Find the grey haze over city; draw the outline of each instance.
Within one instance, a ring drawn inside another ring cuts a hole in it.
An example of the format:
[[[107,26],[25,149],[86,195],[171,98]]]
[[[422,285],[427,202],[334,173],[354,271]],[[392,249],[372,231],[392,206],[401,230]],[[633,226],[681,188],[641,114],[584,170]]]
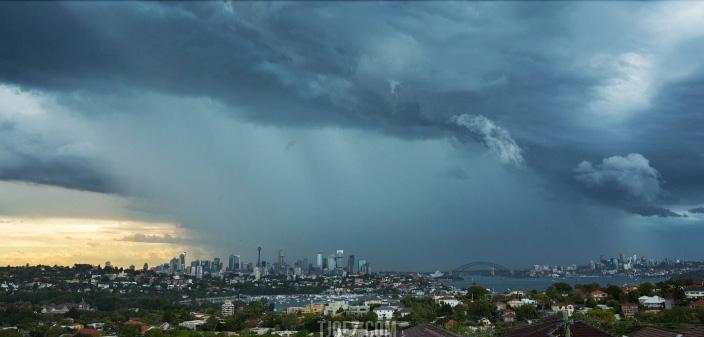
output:
[[[336,249],[366,257],[376,270],[446,270],[470,261],[487,260],[518,268],[536,263],[578,263],[619,252],[657,257],[704,258],[704,6],[703,2],[415,2],[215,2],[100,2],[0,3],[0,204],[0,215],[28,218],[89,218],[176,224],[178,234],[146,234],[138,229],[119,240],[153,243],[186,243],[222,257],[235,252],[252,262],[258,245],[272,258],[282,248],[288,257],[312,257],[319,249],[331,254]]]

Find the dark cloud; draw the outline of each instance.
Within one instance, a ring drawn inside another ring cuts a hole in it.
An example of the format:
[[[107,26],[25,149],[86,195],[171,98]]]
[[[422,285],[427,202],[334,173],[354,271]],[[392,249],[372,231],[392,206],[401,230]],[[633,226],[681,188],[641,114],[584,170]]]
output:
[[[675,221],[678,214],[660,205],[697,205],[703,203],[702,100],[704,33],[699,22],[678,14],[701,12],[699,3],[361,3],[289,2],[123,3],[94,2],[2,3],[0,12],[0,85],[8,85],[0,112],[0,178],[118,194],[135,201],[131,207],[165,214],[188,227],[205,229],[213,242],[230,248],[229,236],[245,232],[254,240],[273,242],[264,232],[277,232],[310,246],[306,238],[334,230],[351,243],[366,229],[393,236],[401,232],[418,242],[458,232],[446,246],[461,251],[466,239],[489,252],[498,241],[544,231],[561,237],[571,249],[581,231],[589,233],[601,222],[627,222],[615,208],[650,217],[639,221]],[[614,243],[600,243],[601,247],[613,247],[626,241],[614,237]],[[365,246],[371,251],[384,244],[381,239]],[[556,224],[568,223],[561,232],[553,230]],[[37,100],[30,112],[21,110]]]
[[[136,233],[137,234],[128,235],[118,240],[121,241],[136,242],[145,243],[183,243],[187,241],[182,238],[176,237],[169,234],[158,235],[158,234],[151,235]]]
[[[0,180],[11,181],[18,181],[56,186],[86,191],[106,193],[114,193],[119,191],[111,185],[104,173],[90,162],[83,158],[67,158],[51,160],[47,160],[35,158],[20,158],[22,164],[9,167],[4,165],[0,165]]]
[[[699,207],[695,208],[692,208],[688,210],[691,213],[704,213],[704,207]]]
[[[683,214],[676,213],[668,209],[660,207],[643,205],[636,205],[634,206],[627,206],[628,210],[636,214],[646,216],[669,217],[687,217]]]

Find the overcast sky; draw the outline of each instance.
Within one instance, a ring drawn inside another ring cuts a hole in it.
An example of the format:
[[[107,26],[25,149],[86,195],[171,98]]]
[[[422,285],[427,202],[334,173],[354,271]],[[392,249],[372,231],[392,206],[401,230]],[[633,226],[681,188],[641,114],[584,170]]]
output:
[[[0,264],[93,262],[156,263],[187,249],[195,257],[238,253],[251,262],[260,244],[267,259],[283,249],[289,261],[339,249],[367,259],[374,269],[419,270],[447,269],[480,259],[517,267],[541,263],[577,263],[620,252],[658,257],[704,258],[704,71],[704,2],[561,2],[277,3],[249,2],[163,3],[147,2],[4,3],[0,4],[0,228],[13,235],[1,239]],[[79,247],[66,256],[34,255],[48,245]],[[79,240],[67,233],[79,226],[96,235]]]

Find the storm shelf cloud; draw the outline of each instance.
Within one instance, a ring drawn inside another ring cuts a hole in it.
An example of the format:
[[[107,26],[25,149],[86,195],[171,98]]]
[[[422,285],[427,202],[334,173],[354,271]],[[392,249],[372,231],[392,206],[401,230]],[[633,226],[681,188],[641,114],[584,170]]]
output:
[[[247,257],[260,245],[285,249],[293,256],[341,248],[375,258],[374,265],[383,268],[435,270],[482,258],[505,264],[530,264],[554,257],[553,248],[568,250],[563,259],[571,261],[621,249],[660,255],[672,242],[653,243],[658,235],[677,236],[678,225],[701,224],[704,185],[703,134],[704,45],[703,4],[686,2],[565,3],[229,2],[196,3],[100,2],[0,3],[0,212],[28,216],[87,216],[66,194],[111,199],[91,217],[129,218],[173,224],[187,233],[198,233],[200,249],[222,256],[236,251]],[[112,241],[186,245],[188,236],[136,231]],[[444,242],[436,252],[408,252],[407,246]],[[32,203],[28,195],[40,196],[41,186],[53,189],[51,202]],[[580,238],[604,229],[614,234],[588,245]],[[676,247],[697,247],[691,234]],[[513,252],[504,250],[506,240],[516,242]]]

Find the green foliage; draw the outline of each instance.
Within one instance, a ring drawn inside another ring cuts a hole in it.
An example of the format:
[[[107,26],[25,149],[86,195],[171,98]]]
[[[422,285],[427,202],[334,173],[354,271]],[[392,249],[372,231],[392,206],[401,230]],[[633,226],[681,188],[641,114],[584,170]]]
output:
[[[534,306],[530,305],[522,305],[515,309],[516,316],[517,320],[521,321],[525,321],[529,319],[535,319],[539,318],[540,314],[537,309]]]
[[[609,296],[610,299],[619,302],[625,300],[626,298],[622,288],[616,285],[608,285],[605,291]]]
[[[569,284],[562,282],[557,282],[552,285],[546,289],[545,293],[547,297],[554,301],[565,302],[569,296],[573,295],[573,288]]]
[[[136,337],[140,335],[141,333],[140,328],[138,325],[130,324],[122,324],[119,329],[117,335],[120,337]]]
[[[0,330],[0,337],[21,337],[21,336],[18,330],[11,329],[7,329],[5,330]]]
[[[606,330],[610,330],[614,328],[616,322],[613,311],[607,309],[603,309],[596,307],[598,308],[594,308],[585,314],[575,314],[575,319],[582,319],[587,321],[596,327]]]
[[[638,291],[641,296],[653,296],[654,294],[655,287],[652,283],[648,282],[647,282],[640,284],[638,287]]]
[[[470,300],[478,300],[483,299],[487,294],[488,296],[489,292],[486,288],[476,285],[473,285],[467,289],[467,293],[466,298]]]
[[[66,330],[58,326],[54,326],[50,328],[49,328],[47,332],[46,333],[46,337],[57,337],[61,335],[62,334],[66,333]]]
[[[496,308],[492,302],[485,300],[479,300],[481,301],[476,301],[469,304],[467,311],[469,318],[473,320],[477,320],[481,318],[486,318],[491,319],[495,317],[495,312]]]

